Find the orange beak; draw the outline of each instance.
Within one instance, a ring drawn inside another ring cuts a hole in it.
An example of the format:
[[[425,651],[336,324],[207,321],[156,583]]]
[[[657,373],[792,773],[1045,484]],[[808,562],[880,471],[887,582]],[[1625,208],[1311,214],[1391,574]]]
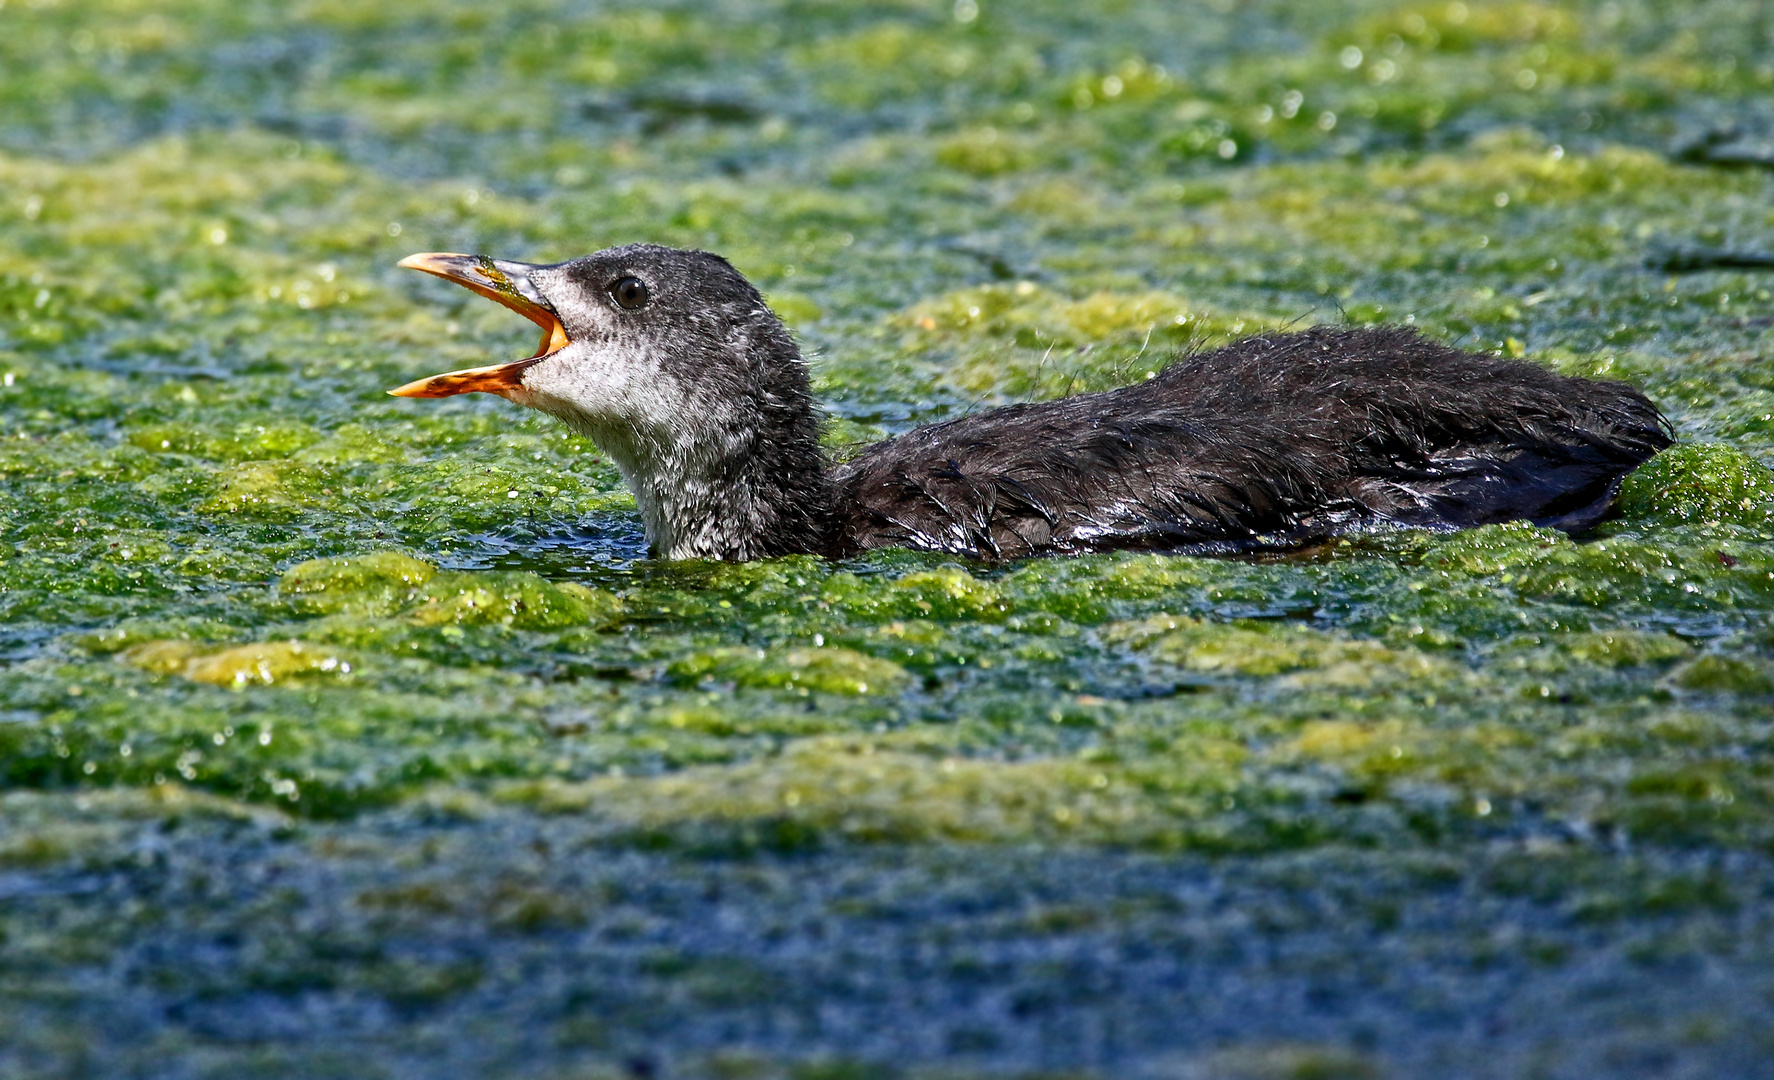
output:
[[[571,343],[556,314],[528,277],[533,266],[480,256],[442,253],[414,254],[400,261],[399,266],[419,270],[450,280],[521,314],[542,327],[542,338],[536,355],[518,361],[445,373],[417,380],[387,392],[394,396],[435,398],[482,391],[505,396],[520,386],[524,370]]]

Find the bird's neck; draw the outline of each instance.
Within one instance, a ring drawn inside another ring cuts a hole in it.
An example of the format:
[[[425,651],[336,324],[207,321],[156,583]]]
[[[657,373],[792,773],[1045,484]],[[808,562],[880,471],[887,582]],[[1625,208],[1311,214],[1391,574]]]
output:
[[[632,429],[588,432],[618,467],[636,499],[650,546],[658,557],[670,559],[707,558],[740,561],[797,553],[825,554],[831,550],[835,518],[826,466],[818,441],[816,419],[810,415],[806,431],[758,430],[725,433],[696,443],[662,446]]]
[[[758,300],[756,308],[726,323],[727,333],[690,335],[670,353],[631,343],[591,341],[558,358],[537,363],[525,373],[522,385],[505,394],[512,402],[548,412],[588,436],[616,464],[637,501],[650,546],[659,557],[743,560],[798,553],[832,554],[838,530],[833,492],[822,447],[823,416],[811,392],[807,370],[789,333]]]
[[[615,363],[583,363],[577,368],[540,365],[511,400],[550,412],[590,437],[616,464],[636,498],[650,546],[659,557],[743,560],[797,553],[829,554],[836,534],[836,514],[820,439],[824,420],[810,389],[806,368],[785,328],[760,307],[757,319],[724,356],[717,354],[705,366],[728,372],[728,377],[685,380],[667,366],[642,375]],[[692,355],[675,360],[679,371],[697,361]]]

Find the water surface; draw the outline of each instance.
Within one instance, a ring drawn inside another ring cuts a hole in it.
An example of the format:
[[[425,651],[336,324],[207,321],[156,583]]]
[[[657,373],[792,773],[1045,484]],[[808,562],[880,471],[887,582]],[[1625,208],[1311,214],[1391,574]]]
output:
[[[992,3],[191,2],[10,0],[0,15],[0,1068],[39,1076],[1753,1076],[1773,1059],[1774,733],[1774,276],[1752,264],[1774,245],[1774,21],[1762,3]],[[1629,482],[1618,518],[1578,539],[1524,526],[1360,537],[1287,557],[1233,561],[1131,554],[992,566],[900,552],[731,566],[649,561],[632,500],[595,449],[548,420],[489,398],[404,402],[382,392],[419,375],[521,355],[533,331],[509,312],[392,264],[412,250],[460,250],[545,262],[636,239],[719,250],[761,286],[813,357],[835,450],[969,410],[1140,379],[1181,350],[1307,322],[1411,322],[1437,338],[1644,387],[1683,438]]]

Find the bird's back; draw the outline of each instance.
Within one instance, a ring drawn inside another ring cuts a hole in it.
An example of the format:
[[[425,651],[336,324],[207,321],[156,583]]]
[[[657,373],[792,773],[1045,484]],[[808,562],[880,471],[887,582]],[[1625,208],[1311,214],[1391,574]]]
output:
[[[1262,335],[1180,360],[1144,383],[1047,402],[1013,406],[920,429],[870,448],[833,476],[845,550],[899,545],[995,559],[1123,548],[1241,550],[1295,545],[1369,525],[1390,524],[1447,529],[1522,518],[1576,532],[1604,515],[1625,475],[1671,441],[1666,421],[1644,396],[1626,384],[1561,376],[1538,366],[1462,352],[1403,328],[1315,328],[1299,333]]]

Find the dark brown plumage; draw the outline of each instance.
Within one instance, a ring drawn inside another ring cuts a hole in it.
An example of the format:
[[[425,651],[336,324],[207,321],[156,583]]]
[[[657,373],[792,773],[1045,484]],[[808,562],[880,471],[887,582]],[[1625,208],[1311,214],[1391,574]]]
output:
[[[1394,525],[1447,529],[1520,519],[1576,532],[1593,524],[1607,511],[1625,474],[1671,441],[1665,421],[1647,398],[1626,384],[1561,376],[1533,364],[1489,358],[1450,348],[1407,328],[1320,328],[1260,336],[1179,360],[1145,383],[1065,399],[1009,407],[921,429],[870,448],[835,474],[843,547],[910,546],[995,558],[1122,548],[1235,550],[1296,545],[1365,526]]]

